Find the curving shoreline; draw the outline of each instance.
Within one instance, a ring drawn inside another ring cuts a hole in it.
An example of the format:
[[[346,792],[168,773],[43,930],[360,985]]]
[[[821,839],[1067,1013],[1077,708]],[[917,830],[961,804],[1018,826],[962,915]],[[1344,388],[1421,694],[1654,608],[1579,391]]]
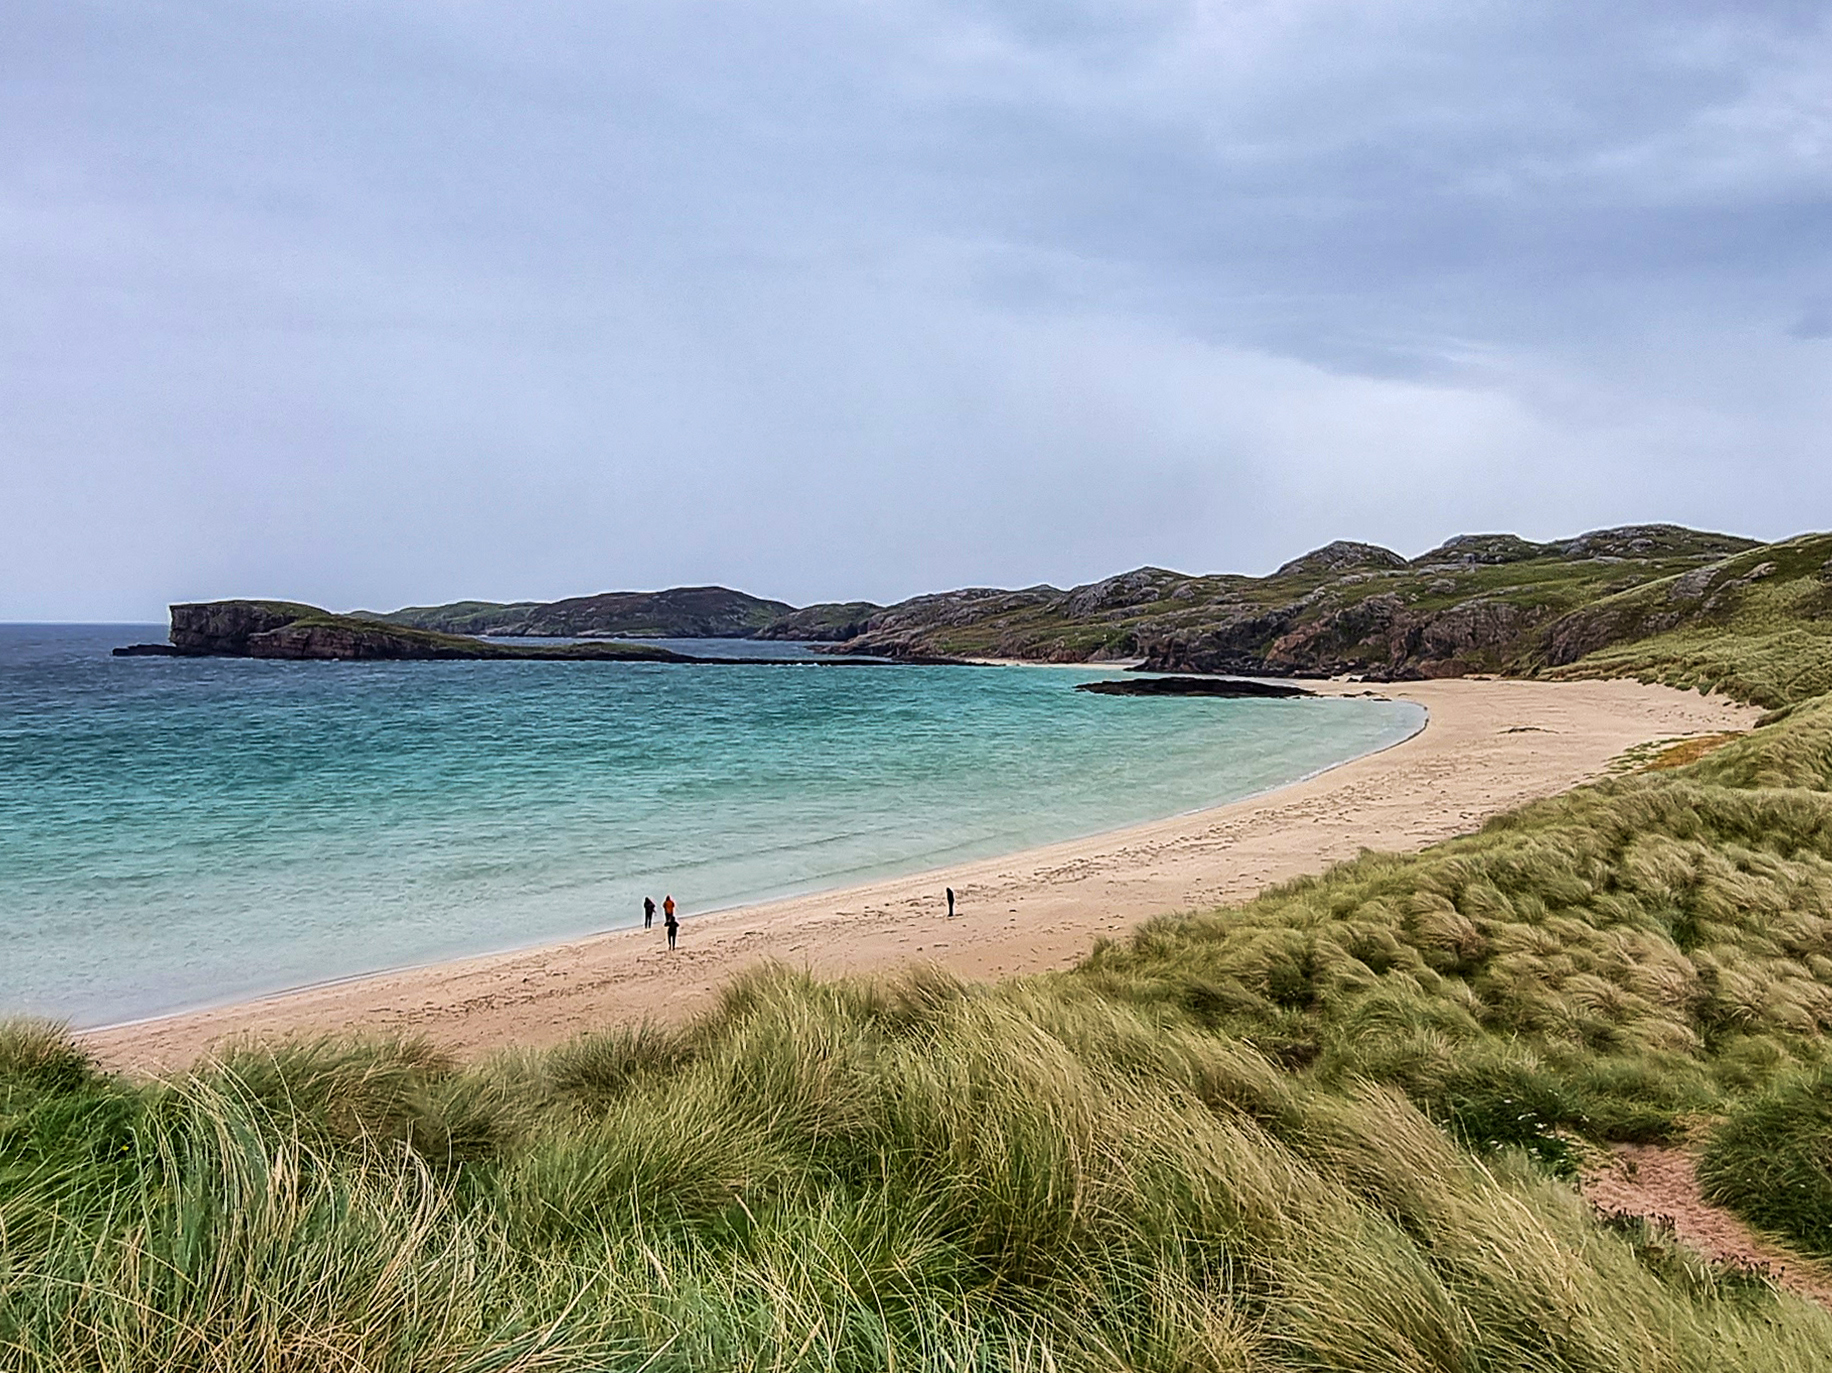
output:
[[[669,955],[656,932],[620,930],[569,942],[348,979],[236,1004],[88,1031],[82,1038],[111,1065],[150,1070],[183,1065],[229,1035],[362,1030],[419,1034],[466,1056],[508,1044],[546,1044],[606,1022],[683,1018],[706,1007],[734,973],[773,959],[822,973],[869,972],[927,960],[967,977],[997,977],[1069,966],[1093,944],[1156,914],[1241,900],[1268,884],[1318,870],[1366,848],[1410,851],[1475,827],[1490,815],[1592,778],[1625,749],[1657,739],[1747,727],[1760,712],[1719,699],[1626,681],[1565,683],[1464,679],[1386,687],[1380,694],[1419,702],[1429,713],[1427,725],[1405,741],[1257,797],[1100,835],[905,877],[688,918],[678,951]],[[956,889],[962,914],[946,921],[940,899],[944,885]],[[1353,695],[1366,687],[1323,683],[1320,692]]]

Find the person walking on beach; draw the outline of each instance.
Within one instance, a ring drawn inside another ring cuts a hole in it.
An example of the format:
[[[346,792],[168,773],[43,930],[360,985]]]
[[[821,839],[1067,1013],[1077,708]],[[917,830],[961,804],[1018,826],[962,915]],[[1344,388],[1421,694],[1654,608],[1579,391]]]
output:
[[[656,906],[651,896],[645,896],[643,901],[644,921],[644,929],[652,928]]]
[[[664,898],[663,908],[665,918],[664,922],[669,950],[675,949],[679,925],[675,911],[675,902],[670,894]]]
[[[951,919],[955,913],[955,893],[951,887],[945,887],[947,907],[947,917]]]

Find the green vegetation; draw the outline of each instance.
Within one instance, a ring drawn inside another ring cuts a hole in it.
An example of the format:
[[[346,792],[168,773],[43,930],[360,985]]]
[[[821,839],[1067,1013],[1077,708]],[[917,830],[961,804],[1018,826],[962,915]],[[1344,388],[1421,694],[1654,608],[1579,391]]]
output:
[[[453,634],[478,635],[496,632],[519,625],[530,611],[539,607],[539,602],[520,602],[506,603],[470,600],[432,606],[410,606],[391,612],[353,611],[352,616],[383,623]]]
[[[1776,1071],[1819,1059],[1832,1011],[1832,702],[1826,700],[1691,764],[1604,782],[1523,809],[1415,857],[1370,856],[1269,892],[1237,910],[1153,922],[1126,947],[1102,948],[1082,973],[1119,1000],[1182,1006],[1202,1024],[1253,1042],[1331,1084],[1372,1080],[1394,1085],[1473,1146],[1521,1145],[1553,1158],[1567,1139],[1668,1140]]]
[[[1832,692],[1832,535],[1819,534],[1761,547],[1683,575],[1603,600],[1561,626],[1580,646],[1599,645],[1567,666],[1551,669],[1556,676],[1630,676],[1677,686],[1716,690],[1775,708]]]
[[[1713,1134],[1701,1163],[1700,1174],[1707,1197],[1733,1207],[1755,1223],[1781,1233],[1808,1252],[1832,1256],[1832,1066],[1824,1064],[1780,1074],[1768,1089],[1739,1104],[1724,1124]]]
[[[1587,617],[1600,605],[1645,591],[1661,599],[1676,582],[1691,586],[1705,570],[1744,559],[1751,568],[1780,555],[1741,538],[1651,524],[1597,532],[1541,545],[1509,535],[1462,536],[1411,560],[1371,544],[1335,543],[1293,560],[1266,577],[1195,576],[1149,567],[1074,589],[970,590],[916,598],[877,612],[845,646],[853,651],[899,654],[995,655],[1060,660],[1139,656],[1161,669],[1281,674],[1370,673],[1382,677],[1525,671],[1566,665],[1588,651],[1671,629],[1685,617],[1648,605],[1601,626]]]
[[[413,607],[368,617],[389,624],[450,633],[533,636],[682,637],[753,637],[792,612],[790,605],[715,586],[673,588],[657,592],[612,592],[545,603],[464,601],[433,607]]]
[[[703,1368],[1362,1369],[1816,1369],[1832,1358],[1832,1318],[1738,1274],[1680,1264],[1594,1222],[1575,1193],[1517,1151],[1466,1153],[1395,1091],[1363,1083],[1338,1090],[1168,1006],[1127,1006],[1076,976],[971,989],[931,975],[876,989],[765,973],[734,986],[717,1013],[683,1031],[610,1034],[461,1071],[413,1043],[321,1043],[237,1052],[171,1082],[137,1086],[93,1073],[61,1041],[16,1028],[0,1045],[0,1214],[8,1255],[0,1287],[0,1362],[24,1370]]]

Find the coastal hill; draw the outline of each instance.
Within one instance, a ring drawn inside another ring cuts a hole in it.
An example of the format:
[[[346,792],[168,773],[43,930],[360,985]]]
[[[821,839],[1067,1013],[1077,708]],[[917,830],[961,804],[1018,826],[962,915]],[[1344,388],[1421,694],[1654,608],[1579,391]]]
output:
[[[1759,547],[1753,540],[1656,525],[1602,531],[1541,545],[1509,535],[1462,535],[1412,559],[1366,543],[1336,542],[1294,559],[1267,576],[1200,575],[1147,567],[1068,590],[1042,586],[1019,590],[971,589],[905,600],[868,618],[861,632],[838,642],[847,652],[979,654],[1058,661],[1144,658],[1152,669],[1302,675],[1359,672],[1381,677],[1417,677],[1512,669],[1540,661],[1572,661],[1557,645],[1596,647],[1592,635],[1554,636],[1549,650],[1541,633],[1565,616],[1629,591],[1697,572]]]
[[[1832,534],[1809,534],[1772,544],[1667,525],[1640,525],[1597,531],[1564,540],[1535,544],[1507,534],[1460,536],[1412,559],[1368,543],[1336,542],[1292,560],[1268,576],[1188,575],[1150,566],[1077,588],[971,589],[913,598],[864,617],[851,605],[825,622],[856,625],[855,633],[819,633],[827,607],[810,607],[762,632],[765,637],[830,638],[832,651],[889,657],[990,656],[1053,662],[1140,660],[1148,670],[1298,677],[1355,674],[1379,681],[1494,673],[1567,676],[1632,675],[1686,686],[1735,685],[1744,697],[1774,706],[1832,689]],[[1775,658],[1757,675],[1747,671],[1752,651]],[[1727,631],[1738,636],[1734,655],[1713,647]]]
[[[759,637],[760,631],[792,615],[795,608],[783,602],[766,600],[715,585],[646,592],[613,592],[570,598],[550,603],[465,601],[430,607],[409,607],[389,613],[360,612],[366,618],[388,624],[444,633],[495,636],[733,638]]]

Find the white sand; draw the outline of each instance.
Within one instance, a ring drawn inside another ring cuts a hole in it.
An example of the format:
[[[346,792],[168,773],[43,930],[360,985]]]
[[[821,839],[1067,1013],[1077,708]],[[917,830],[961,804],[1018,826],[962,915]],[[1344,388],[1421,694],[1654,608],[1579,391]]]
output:
[[[1407,852],[1479,826],[1490,815],[1590,779],[1631,746],[1655,740],[1748,727],[1758,712],[1723,700],[1625,681],[1561,683],[1463,679],[1381,688],[1382,694],[1425,704],[1431,715],[1424,731],[1395,747],[1260,797],[1116,832],[908,877],[696,917],[687,909],[678,950],[667,952],[661,929],[616,932],[559,945],[382,974],[244,1003],[90,1032],[85,1039],[111,1065],[152,1069],[184,1065],[226,1036],[363,1029],[417,1033],[464,1055],[511,1043],[544,1046],[588,1027],[645,1019],[676,1019],[704,1008],[733,973],[767,959],[828,973],[880,970],[925,960],[975,978],[1072,966],[1100,936],[1116,936],[1150,915],[1240,901],[1266,885],[1326,867],[1365,848]],[[943,887],[957,891],[959,915],[946,920]]]

